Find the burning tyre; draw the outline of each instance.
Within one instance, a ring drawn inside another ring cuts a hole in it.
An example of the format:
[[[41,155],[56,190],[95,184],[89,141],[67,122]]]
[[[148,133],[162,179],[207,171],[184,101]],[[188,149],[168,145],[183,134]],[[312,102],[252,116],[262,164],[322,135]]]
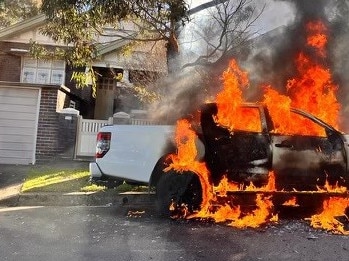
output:
[[[174,171],[169,171],[163,173],[158,181],[156,188],[157,203],[157,207],[158,213],[162,216],[169,217],[169,216],[173,217],[181,214],[182,210],[187,210],[191,212],[196,211],[200,208],[200,206],[202,199],[201,187],[200,182],[198,178],[194,173],[190,172],[184,172],[182,173]]]

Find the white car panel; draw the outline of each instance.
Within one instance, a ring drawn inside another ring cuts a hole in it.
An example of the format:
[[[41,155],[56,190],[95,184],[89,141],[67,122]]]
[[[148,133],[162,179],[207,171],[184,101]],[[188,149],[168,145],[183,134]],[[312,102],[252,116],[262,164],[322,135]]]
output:
[[[163,150],[168,140],[172,138],[173,132],[173,126],[165,125],[114,125],[101,128],[100,132],[112,132],[110,150],[101,158],[97,158],[96,161],[97,167],[93,163],[90,169],[91,176],[100,177],[97,168],[99,167],[101,173],[108,176],[135,181],[140,182],[148,183],[153,169],[157,161],[164,154]]]

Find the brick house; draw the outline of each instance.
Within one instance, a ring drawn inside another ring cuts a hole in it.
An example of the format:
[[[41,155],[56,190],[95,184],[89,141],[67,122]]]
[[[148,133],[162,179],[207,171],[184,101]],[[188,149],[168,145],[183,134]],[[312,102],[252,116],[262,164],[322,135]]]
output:
[[[0,163],[34,164],[37,159],[43,159],[55,157],[62,152],[62,141],[66,140],[63,134],[75,130],[64,124],[63,117],[59,112],[62,108],[71,107],[77,109],[82,117],[93,119],[106,119],[118,111],[123,111],[127,112],[132,109],[139,109],[141,105],[128,90],[131,85],[145,73],[152,74],[166,74],[166,54],[164,46],[161,42],[157,49],[147,43],[137,48],[131,56],[122,56],[121,49],[128,42],[122,39],[107,39],[103,37],[98,38],[98,56],[92,65],[100,76],[97,81],[97,88],[96,97],[92,97],[92,87],[77,88],[71,77],[73,71],[63,60],[41,60],[33,59],[29,54],[29,43],[31,39],[46,46],[64,46],[39,33],[39,28],[44,25],[46,20],[44,15],[39,15],[30,19],[18,23],[0,31]],[[113,76],[114,72],[123,74],[122,80],[116,80]]]

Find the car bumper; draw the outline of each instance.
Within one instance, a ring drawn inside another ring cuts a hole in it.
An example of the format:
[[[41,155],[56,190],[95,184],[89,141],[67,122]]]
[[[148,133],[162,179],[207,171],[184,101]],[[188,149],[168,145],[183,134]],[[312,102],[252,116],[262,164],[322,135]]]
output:
[[[103,174],[100,169],[97,163],[96,162],[92,162],[90,163],[89,164],[89,169],[90,177],[93,178],[99,178],[103,176]]]

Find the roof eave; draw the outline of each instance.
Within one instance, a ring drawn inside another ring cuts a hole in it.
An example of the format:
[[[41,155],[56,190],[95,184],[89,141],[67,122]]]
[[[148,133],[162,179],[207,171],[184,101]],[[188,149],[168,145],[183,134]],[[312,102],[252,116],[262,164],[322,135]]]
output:
[[[0,40],[4,40],[4,39],[13,35],[16,34],[26,31],[30,28],[37,27],[45,24],[46,18],[46,17],[43,13],[32,18],[24,20],[15,24],[0,30]]]
[[[130,43],[131,40],[127,39],[122,39],[124,40],[120,40],[114,41],[106,45],[99,45],[97,46],[97,50],[98,56],[100,56],[111,52],[117,50],[126,45],[129,43]]]

